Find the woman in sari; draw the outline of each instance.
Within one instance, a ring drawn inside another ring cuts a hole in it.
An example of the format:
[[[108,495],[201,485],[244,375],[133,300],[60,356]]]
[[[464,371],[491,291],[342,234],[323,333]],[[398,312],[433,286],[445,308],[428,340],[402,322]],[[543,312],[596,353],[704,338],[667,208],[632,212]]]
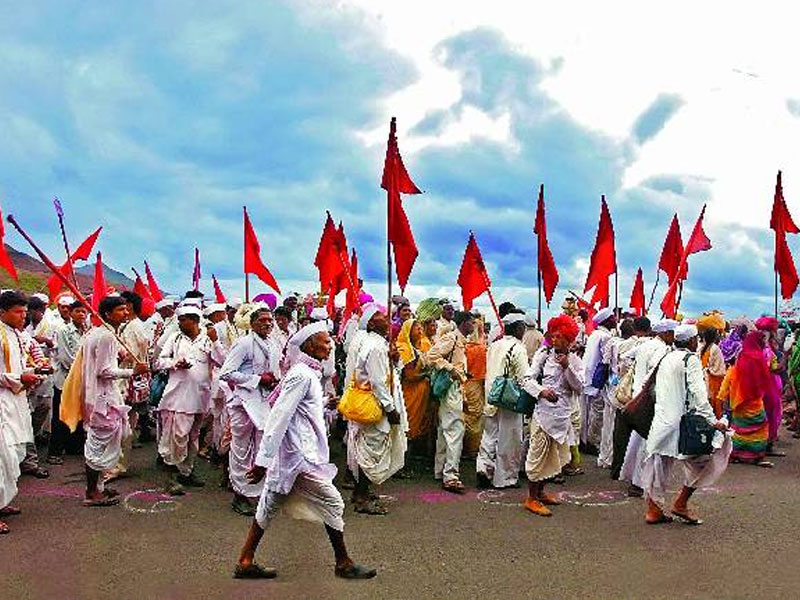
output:
[[[432,429],[433,421],[433,413],[430,401],[430,380],[427,374],[427,365],[425,361],[425,355],[431,347],[431,341],[426,337],[421,323],[414,319],[407,319],[403,324],[397,337],[397,346],[403,366],[401,377],[401,382],[407,413],[409,430],[407,435],[409,440],[424,438]]]
[[[702,345],[698,351],[706,378],[709,400],[717,419],[721,418],[722,414],[722,403],[719,399],[719,392],[724,378],[726,374],[726,367],[724,358],[719,346],[719,333],[717,329],[712,326],[703,330],[702,335]]]
[[[769,429],[764,403],[764,399],[772,384],[772,376],[764,359],[765,341],[762,333],[757,331],[747,334],[743,342],[741,350],[734,366],[728,372],[722,384],[718,398],[729,405],[732,416],[731,424],[734,431],[732,461],[772,468],[773,464],[765,460],[768,445]]]

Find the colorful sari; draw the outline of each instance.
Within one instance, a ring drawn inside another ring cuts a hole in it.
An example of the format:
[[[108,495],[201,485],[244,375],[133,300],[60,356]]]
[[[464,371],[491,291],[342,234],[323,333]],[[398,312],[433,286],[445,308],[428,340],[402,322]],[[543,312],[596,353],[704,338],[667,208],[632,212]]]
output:
[[[719,398],[729,403],[732,415],[731,424],[734,431],[732,458],[748,462],[757,462],[763,459],[766,453],[769,435],[769,426],[764,404],[764,399],[771,384],[771,375],[763,358],[764,344],[761,334],[756,331],[746,337],[742,345],[742,349],[735,366],[729,370],[720,389]]]
[[[416,320],[410,319],[403,323],[397,338],[397,347],[404,367],[402,371],[401,382],[406,408],[409,430],[407,436],[410,441],[425,436],[432,430],[434,423],[434,412],[430,397],[430,380],[427,374],[427,367],[424,363],[423,356],[430,348],[432,343],[424,336],[419,340],[417,348],[413,346],[411,340],[411,330]]]

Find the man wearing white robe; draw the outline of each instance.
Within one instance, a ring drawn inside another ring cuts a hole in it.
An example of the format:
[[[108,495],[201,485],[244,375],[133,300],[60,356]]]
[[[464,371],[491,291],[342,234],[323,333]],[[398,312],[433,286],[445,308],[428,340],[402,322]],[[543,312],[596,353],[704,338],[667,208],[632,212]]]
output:
[[[686,523],[694,525],[702,523],[688,508],[687,503],[696,488],[713,485],[726,470],[732,447],[732,440],[726,420],[717,420],[708,399],[702,364],[696,354],[697,346],[697,328],[693,325],[682,325],[675,330],[675,349],[666,355],[656,376],[656,394],[655,413],[646,445],[646,457],[643,468],[642,478],[647,504],[646,522],[653,525],[673,520],[664,513],[667,486],[673,471],[678,471],[681,477],[682,489],[671,507],[671,514]],[[691,411],[707,420],[717,431],[714,437],[712,454],[707,456],[685,456],[680,453],[679,444],[681,420],[686,411]]]
[[[598,454],[602,428],[603,414],[606,402],[605,385],[598,389],[593,384],[593,377],[596,369],[602,362],[605,346],[612,337],[616,324],[616,318],[611,308],[604,308],[597,312],[593,319],[595,326],[587,341],[583,357],[584,367],[584,389],[581,407],[581,431],[580,440],[583,445],[583,450],[590,454]]]
[[[381,419],[375,424],[361,424],[352,422],[348,424],[347,460],[348,466],[356,481],[352,499],[356,512],[373,515],[386,514],[387,509],[371,495],[368,484],[381,485],[403,467],[407,441],[407,419],[400,381],[399,354],[394,347],[390,348],[387,340],[390,326],[388,317],[373,304],[364,310],[362,321],[366,323],[366,335],[360,340],[353,373],[355,384],[363,389],[371,389],[383,412]]]
[[[220,380],[233,386],[226,408],[230,424],[231,438],[228,463],[230,482],[234,490],[233,510],[241,514],[252,516],[255,511],[255,503],[261,492],[263,483],[252,483],[247,480],[247,473],[253,466],[265,420],[270,409],[267,397],[280,379],[280,353],[270,335],[273,325],[272,312],[267,308],[259,308],[250,313],[251,332],[236,341],[228,354],[220,371]]]
[[[674,339],[674,332],[678,325],[676,321],[668,319],[662,319],[654,324],[652,329],[654,337],[631,350],[625,358],[632,356],[634,360],[634,376],[632,390],[632,397],[636,397],[641,391],[662,358],[671,350]],[[629,496],[638,497],[642,496],[642,484],[641,477],[643,464],[645,457],[645,439],[633,430],[630,437],[620,475],[620,479],[630,484],[628,492]]]
[[[110,470],[118,464],[121,455],[123,439],[131,434],[128,418],[130,407],[126,406],[118,384],[120,380],[128,380],[136,374],[148,373],[148,364],[137,363],[131,368],[120,368],[118,360],[123,350],[114,333],[128,317],[125,299],[118,296],[109,296],[102,299],[97,312],[113,330],[103,326],[94,327],[86,336],[81,350],[83,370],[83,411],[86,434],[84,453],[86,465],[87,485],[85,506],[107,506],[118,503],[118,498],[99,481],[102,472]]]
[[[19,466],[26,453],[26,444],[33,441],[33,433],[26,391],[40,384],[41,378],[25,367],[25,355],[20,335],[25,323],[27,311],[27,298],[18,292],[8,291],[0,294],[0,388],[0,534],[9,532],[8,525],[1,520],[6,516],[19,514],[19,508],[8,505],[17,494],[17,481],[20,474]]]
[[[321,361],[331,354],[332,343],[324,323],[313,323],[299,330],[291,341],[303,351],[280,384],[273,409],[267,418],[255,465],[247,475],[254,481],[266,478],[259,500],[257,512],[234,572],[234,577],[241,579],[272,578],[277,575],[275,570],[262,568],[254,561],[255,553],[264,533],[281,509],[295,518],[323,523],[336,556],[335,576],[348,579],[368,579],[376,576],[376,571],[356,565],[348,555],[343,536],[344,501],[333,483],[337,468],[330,462],[324,415],[324,399],[320,382]]]
[[[499,489],[518,486],[518,478],[522,460],[523,442],[523,414],[490,405],[487,401],[484,408],[484,426],[476,465],[478,488],[485,489],[491,487]],[[488,349],[485,385],[485,391],[487,399],[497,377],[507,376],[521,384],[528,369],[527,350],[521,341],[526,331],[525,316],[517,312],[512,312],[503,318],[505,334],[503,338],[491,344]]]
[[[215,366],[221,366],[225,359],[222,345],[216,338],[216,330],[211,329],[209,335],[200,329],[200,310],[192,306],[179,309],[177,313],[180,330],[167,341],[155,366],[157,370],[169,370],[169,379],[158,407],[161,429],[158,450],[165,463],[178,469],[177,483],[185,486],[202,487],[204,483],[194,474],[194,464],[199,448],[200,429],[204,418],[210,411],[213,370]]]

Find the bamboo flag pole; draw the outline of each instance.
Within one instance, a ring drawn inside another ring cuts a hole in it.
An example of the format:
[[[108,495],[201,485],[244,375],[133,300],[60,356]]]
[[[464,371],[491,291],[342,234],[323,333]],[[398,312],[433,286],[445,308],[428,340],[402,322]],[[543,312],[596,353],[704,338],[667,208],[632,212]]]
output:
[[[647,308],[647,312],[649,313],[653,304],[656,291],[658,287],[660,278],[660,269],[657,269],[657,275],[656,279]]]
[[[105,321],[86,299],[75,284],[69,280],[36,244],[17,222],[13,215],[8,215],[7,219],[34,250],[41,260],[66,286],[78,301],[82,303],[89,313],[105,326],[108,330],[112,332],[119,343],[134,359],[139,364],[145,364],[138,360],[135,354],[120,337],[114,328]]]
[[[59,198],[54,196],[54,205],[58,219],[64,245],[66,256],[66,264],[67,270],[71,276],[73,283],[77,286],[77,280],[71,258],[71,253],[65,231],[64,220],[63,222],[64,213]]]

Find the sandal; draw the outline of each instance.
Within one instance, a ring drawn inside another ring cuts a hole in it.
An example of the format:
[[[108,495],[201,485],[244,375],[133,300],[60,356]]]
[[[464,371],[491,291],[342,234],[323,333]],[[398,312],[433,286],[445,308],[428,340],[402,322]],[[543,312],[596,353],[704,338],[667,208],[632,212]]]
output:
[[[58,456],[49,456],[46,458],[46,462],[51,465],[63,465],[63,458],[62,458]]]
[[[562,470],[562,474],[566,476],[577,476],[582,475],[585,473],[583,469],[577,466],[573,466],[568,464]]]
[[[384,516],[388,514],[388,510],[377,500],[370,500],[366,501],[358,502],[354,504],[354,509],[355,513],[378,516]]]
[[[358,580],[373,579],[377,574],[377,570],[350,563],[352,564],[342,568],[338,567],[335,568],[335,576],[344,579],[354,579]]]
[[[646,523],[649,525],[653,525],[671,523],[673,522],[673,518],[661,512],[658,516],[649,516],[651,515],[646,516]]]
[[[690,525],[695,526],[700,525],[704,522],[702,520],[694,516],[688,512],[676,511],[674,508],[671,512],[672,516],[676,518],[686,525]]]
[[[0,516],[15,516],[21,514],[21,509],[18,507],[10,505],[0,509]]]
[[[4,522],[0,520],[0,535],[9,534],[11,530],[10,529],[8,525]]]
[[[119,499],[116,497],[111,497],[105,496],[99,499],[84,499],[83,504],[86,507],[108,507],[113,506],[119,504]]]
[[[25,475],[29,475],[33,476],[38,479],[46,479],[50,476],[48,470],[40,467],[37,467],[33,469],[29,469],[21,471],[21,474]]]
[[[766,452],[766,456],[771,457],[786,457],[787,455],[786,453],[781,451],[775,450],[771,450]]]
[[[446,482],[442,484],[442,489],[448,492],[460,495],[466,494],[466,488],[463,483],[459,480],[451,480],[453,481]]]
[[[255,563],[253,563],[244,568],[241,565],[237,565],[233,574],[234,579],[273,579],[277,577],[277,571],[274,569],[266,569]]]
[[[772,468],[774,467],[774,463],[765,460],[761,460],[759,461],[754,463],[756,466],[764,468]]]

